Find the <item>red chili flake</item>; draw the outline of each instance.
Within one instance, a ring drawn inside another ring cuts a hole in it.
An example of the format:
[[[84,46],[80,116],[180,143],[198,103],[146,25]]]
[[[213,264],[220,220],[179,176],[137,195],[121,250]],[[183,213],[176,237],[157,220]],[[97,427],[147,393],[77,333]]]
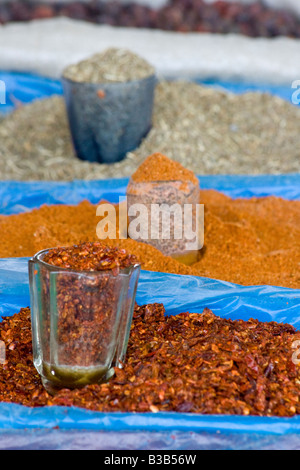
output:
[[[15,344],[13,349],[7,348],[7,363],[0,366],[0,401],[16,402],[29,406],[59,405],[64,406],[74,406],[106,412],[113,411],[142,412],[173,411],[184,413],[251,415],[268,416],[293,416],[300,413],[300,391],[299,368],[292,362],[293,342],[300,339],[300,332],[290,325],[271,322],[260,322],[254,319],[233,321],[215,316],[210,310],[205,309],[202,314],[184,313],[174,316],[166,316],[163,305],[153,304],[142,306],[136,306],[124,369],[115,369],[115,375],[108,383],[89,385],[81,389],[63,389],[51,398],[44,389],[32,362],[30,315],[30,309],[23,309],[12,317],[5,317],[0,326],[0,333],[6,345]]]
[[[137,259],[135,255],[129,254],[123,249],[119,249],[118,247],[110,247],[100,242],[89,242],[67,247],[60,247],[49,250],[44,256],[43,261],[49,264],[72,270],[81,271],[102,271],[110,269],[123,269],[137,263]]]
[[[98,90],[97,92],[97,96],[101,99],[105,98],[106,94],[104,90]]]

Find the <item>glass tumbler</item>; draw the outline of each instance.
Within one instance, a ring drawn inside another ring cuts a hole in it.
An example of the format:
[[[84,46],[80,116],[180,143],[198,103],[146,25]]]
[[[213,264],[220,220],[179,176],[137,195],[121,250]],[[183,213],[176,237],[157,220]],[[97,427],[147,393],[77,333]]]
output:
[[[203,243],[203,226],[202,205],[200,205],[200,186],[191,181],[159,181],[135,182],[131,177],[127,189],[127,199],[129,230],[129,236],[136,239],[152,245],[167,256],[170,256],[187,265],[192,264],[198,261]],[[135,219],[138,212],[139,225],[142,229],[137,234],[131,231],[131,222],[136,227]]]
[[[135,303],[135,299],[140,269],[140,265],[136,264],[120,270],[117,274],[112,270],[102,271],[76,271],[51,265],[42,260],[48,250],[43,250],[35,255],[29,262],[29,273],[33,352],[34,364],[41,377],[44,386],[49,393],[53,394],[61,388],[79,388],[88,384],[105,382],[114,374],[114,367],[122,367],[126,353]]]

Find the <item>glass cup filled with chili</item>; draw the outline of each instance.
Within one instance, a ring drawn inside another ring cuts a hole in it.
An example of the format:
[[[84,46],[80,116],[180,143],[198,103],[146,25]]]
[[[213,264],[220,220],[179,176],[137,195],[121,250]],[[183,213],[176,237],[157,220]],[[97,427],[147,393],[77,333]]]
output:
[[[68,247],[49,249],[37,253],[29,262],[29,267],[33,352],[34,364],[42,379],[43,385],[50,394],[62,388],[79,388],[88,384],[104,382],[114,374],[114,367],[122,367],[126,353],[132,319],[140,268],[135,256],[117,248],[111,248],[99,242],[95,242]]]

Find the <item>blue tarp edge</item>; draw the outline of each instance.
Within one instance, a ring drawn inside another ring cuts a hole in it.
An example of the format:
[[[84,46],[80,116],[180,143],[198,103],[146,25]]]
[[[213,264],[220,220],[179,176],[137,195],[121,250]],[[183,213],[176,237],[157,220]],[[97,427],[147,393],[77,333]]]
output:
[[[116,179],[96,180],[89,181],[77,180],[70,182],[34,182],[0,181],[0,214],[5,215],[15,214],[32,210],[44,204],[78,204],[83,200],[87,200],[96,205],[102,198],[116,204],[120,197],[125,196],[129,178],[116,178]],[[222,192],[233,199],[242,198],[275,196],[291,200],[300,200],[300,173],[282,175],[258,175],[254,176],[240,175],[198,175],[201,190],[210,189]]]
[[[107,431],[139,431],[146,430],[150,432],[157,431],[215,432],[230,433],[272,434],[277,435],[300,433],[300,417],[286,418],[228,415],[204,415],[168,412],[148,413],[105,413],[73,407],[65,407],[55,406],[39,408],[31,408],[21,405],[6,403],[0,403],[0,429],[30,429],[43,428],[50,429],[58,426],[62,430],[69,430],[73,429]]]

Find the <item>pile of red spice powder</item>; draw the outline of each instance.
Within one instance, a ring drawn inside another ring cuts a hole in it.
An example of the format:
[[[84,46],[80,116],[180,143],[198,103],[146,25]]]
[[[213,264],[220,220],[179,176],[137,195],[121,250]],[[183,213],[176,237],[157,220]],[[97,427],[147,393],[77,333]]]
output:
[[[300,340],[300,334],[292,326],[273,322],[261,322],[251,319],[247,321],[234,321],[218,317],[206,308],[202,314],[184,313],[174,316],[166,316],[162,304],[151,304],[135,308],[126,361],[123,369],[115,369],[116,374],[108,383],[92,385],[73,390],[64,389],[51,397],[44,389],[32,361],[30,311],[27,307],[11,317],[5,317],[0,325],[0,337],[6,347],[6,364],[0,364],[0,401],[17,403],[32,407],[49,405],[72,406],[107,412],[115,411],[142,412],[172,411],[208,414],[226,414],[272,416],[293,416],[300,413],[300,391],[299,368],[293,362],[293,343]]]
[[[200,202],[204,204],[205,218],[204,248],[200,251],[200,260],[192,266],[187,266],[165,255],[150,245],[133,240],[109,240],[104,243],[122,248],[135,255],[144,270],[209,277],[243,285],[274,285],[293,288],[300,288],[300,201],[292,201],[274,197],[243,199],[232,199],[214,190],[202,190]],[[1,235],[0,258],[31,256],[43,249],[60,246],[68,246],[86,242],[99,241],[96,234],[96,227],[100,219],[96,215],[96,206],[86,201],[74,206],[62,205],[44,206],[33,211],[16,215],[0,216],[0,229]]]
[[[178,162],[172,160],[160,153],[155,153],[146,158],[144,161],[134,173],[131,178],[135,183],[142,182],[171,181],[191,182],[197,186],[199,183],[198,179],[192,171],[187,169]]]

